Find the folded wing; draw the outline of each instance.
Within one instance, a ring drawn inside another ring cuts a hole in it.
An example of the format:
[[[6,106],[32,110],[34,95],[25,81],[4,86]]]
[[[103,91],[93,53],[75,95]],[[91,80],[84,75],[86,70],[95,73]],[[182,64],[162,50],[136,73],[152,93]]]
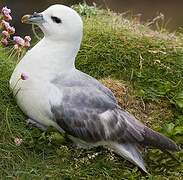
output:
[[[127,112],[119,107],[113,100],[103,92],[95,87],[71,86],[73,87],[68,86],[63,88],[62,86],[63,98],[59,106],[52,105],[52,112],[58,125],[68,134],[81,139],[85,141],[94,143],[102,141],[111,141],[119,143],[124,143],[143,144],[143,145],[156,147],[161,149],[176,150],[180,150],[177,146],[173,141],[166,137],[152,130],[144,125]]]

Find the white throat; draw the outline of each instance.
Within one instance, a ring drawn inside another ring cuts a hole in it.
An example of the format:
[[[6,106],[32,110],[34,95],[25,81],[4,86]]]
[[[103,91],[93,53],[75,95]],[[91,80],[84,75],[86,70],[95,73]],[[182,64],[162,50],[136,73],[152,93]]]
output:
[[[39,71],[49,70],[51,72],[53,71],[54,73],[62,71],[67,71],[73,68],[75,68],[75,59],[80,47],[80,41],[66,42],[60,42],[49,40],[48,38],[44,38],[30,51],[29,51],[25,57],[26,59],[26,56],[32,56],[31,58],[32,64],[33,62],[35,63],[35,67],[39,68]],[[48,68],[47,70],[47,66],[49,66]],[[23,58],[22,61],[24,60]]]

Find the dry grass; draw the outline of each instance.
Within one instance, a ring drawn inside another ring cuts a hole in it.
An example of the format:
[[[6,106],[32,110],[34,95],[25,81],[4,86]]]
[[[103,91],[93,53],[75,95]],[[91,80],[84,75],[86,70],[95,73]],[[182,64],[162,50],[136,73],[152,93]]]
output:
[[[144,100],[143,99],[138,97],[130,84],[126,82],[109,78],[105,78],[100,81],[114,93],[120,106],[124,108],[134,115],[134,116],[148,126],[152,127],[157,128],[167,122],[171,119],[173,118],[173,114],[171,110],[171,106],[164,102],[156,102],[150,101],[144,102]]]

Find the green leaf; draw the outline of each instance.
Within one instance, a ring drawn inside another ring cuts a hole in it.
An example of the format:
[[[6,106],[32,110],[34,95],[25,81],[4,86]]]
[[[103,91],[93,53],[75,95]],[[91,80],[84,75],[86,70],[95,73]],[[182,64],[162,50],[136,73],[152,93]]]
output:
[[[173,129],[174,131],[175,124],[171,123],[167,124],[165,124],[165,126],[163,128],[164,131],[168,134],[172,135],[173,133]]]
[[[183,108],[183,92],[180,93],[176,96],[174,100],[175,100],[175,104],[180,108]]]
[[[51,135],[49,137],[49,141],[55,144],[59,145],[64,143],[65,141],[65,139],[60,133],[56,132],[51,132]]]
[[[174,135],[180,134],[183,135],[183,126],[178,127],[180,126],[174,128]]]

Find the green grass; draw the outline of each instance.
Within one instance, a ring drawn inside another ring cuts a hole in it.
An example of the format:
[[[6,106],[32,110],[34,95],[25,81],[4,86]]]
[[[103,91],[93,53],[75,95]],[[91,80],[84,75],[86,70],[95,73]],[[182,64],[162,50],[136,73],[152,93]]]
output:
[[[81,49],[77,58],[77,67],[83,71],[99,79],[106,78],[102,81],[114,91],[121,105],[126,106],[126,108],[145,123],[153,128],[166,134],[180,144],[183,144],[183,111],[182,107],[183,99],[181,93],[183,89],[183,36],[181,33],[177,34],[171,34],[167,32],[162,28],[157,31],[151,30],[147,25],[143,25],[133,18],[128,19],[110,12],[93,9],[93,10],[80,12],[87,16],[83,16],[84,24],[84,38]],[[167,179],[183,179],[183,162],[179,163],[168,155],[158,150],[150,150],[144,153],[150,175],[145,175],[135,166],[116,155],[108,151],[101,148],[90,150],[84,150],[76,149],[68,139],[63,140],[62,136],[52,130],[44,133],[35,128],[27,127],[25,121],[26,118],[17,106],[8,87],[8,82],[11,74],[16,64],[16,60],[8,59],[8,50],[0,47],[0,179],[88,179],[154,179],[158,180]],[[23,139],[23,143],[19,146],[15,146],[14,139],[17,137]],[[183,151],[174,155],[179,161],[183,161]]]

